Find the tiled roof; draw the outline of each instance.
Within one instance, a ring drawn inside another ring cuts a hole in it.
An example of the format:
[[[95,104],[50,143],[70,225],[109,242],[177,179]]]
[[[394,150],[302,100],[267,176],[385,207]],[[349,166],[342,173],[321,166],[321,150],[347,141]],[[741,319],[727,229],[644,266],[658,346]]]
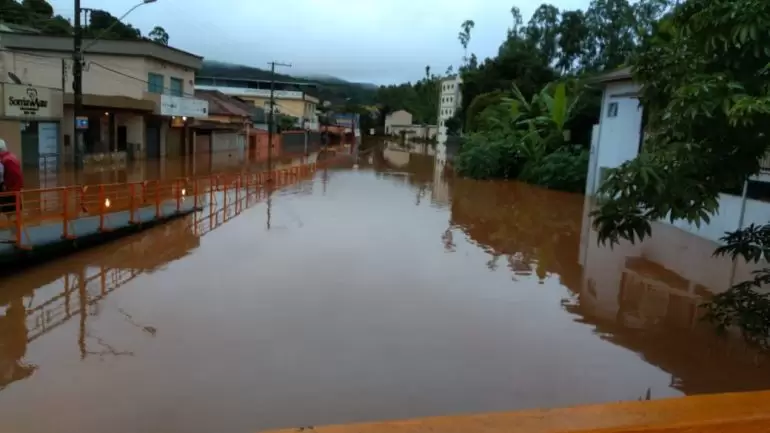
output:
[[[216,115],[233,116],[251,118],[251,114],[246,108],[242,106],[240,102],[218,91],[212,90],[196,90],[195,93],[196,98],[202,99],[208,101],[209,105],[209,114]]]
[[[628,66],[616,70],[599,75],[592,80],[591,81],[598,83],[606,83],[616,81],[632,80],[632,66]]]

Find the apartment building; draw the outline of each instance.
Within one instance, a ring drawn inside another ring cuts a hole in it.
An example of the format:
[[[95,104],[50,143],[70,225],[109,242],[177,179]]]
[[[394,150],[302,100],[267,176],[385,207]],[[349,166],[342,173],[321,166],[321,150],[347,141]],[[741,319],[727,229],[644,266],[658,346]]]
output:
[[[274,92],[275,112],[298,118],[297,127],[313,131],[318,131],[320,126],[317,111],[319,99],[300,89],[301,83],[276,82]],[[270,81],[213,77],[204,76],[195,78],[195,88],[201,90],[213,90],[221,92],[226,95],[237,97],[269,112],[270,108]]]
[[[188,125],[193,119],[208,118],[208,102],[194,97],[195,72],[201,68],[203,57],[149,41],[84,40],[83,96],[84,112],[77,120],[77,128],[83,129],[85,138],[82,146],[86,164],[107,160],[154,158],[189,154],[194,147],[195,137]],[[71,53],[73,42],[71,38],[40,35],[0,32],[0,82],[2,86],[4,104],[0,119],[0,135],[28,166],[52,159],[67,163],[74,162],[75,148],[73,134],[75,127],[72,86],[73,81]]]
[[[462,103],[461,94],[461,88],[462,80],[459,75],[452,75],[441,80],[439,90],[439,96],[438,131],[438,138],[440,143],[446,141],[446,131],[445,124],[447,120],[453,117],[460,108]]]

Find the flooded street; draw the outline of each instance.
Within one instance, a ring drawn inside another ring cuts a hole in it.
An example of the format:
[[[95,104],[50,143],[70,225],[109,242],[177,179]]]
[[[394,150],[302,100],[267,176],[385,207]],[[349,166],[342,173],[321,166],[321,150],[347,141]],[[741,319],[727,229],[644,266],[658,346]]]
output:
[[[227,222],[202,226],[203,213],[0,280],[0,430],[22,432],[94,433],[101,432],[253,432],[261,429],[543,407],[770,388],[770,374],[765,361],[735,342],[718,337],[698,319],[698,303],[751,272],[746,266],[712,258],[713,244],[670,226],[657,225],[651,242],[601,249],[586,218],[591,206],[582,196],[549,191],[513,182],[484,182],[456,179],[430,156],[391,147],[368,156],[360,165],[319,171],[315,177],[251,201]]]

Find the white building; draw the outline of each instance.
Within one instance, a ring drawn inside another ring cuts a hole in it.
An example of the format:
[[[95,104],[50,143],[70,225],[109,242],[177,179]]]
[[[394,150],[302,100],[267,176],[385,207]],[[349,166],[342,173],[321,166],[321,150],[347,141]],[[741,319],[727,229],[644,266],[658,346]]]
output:
[[[594,126],[593,130],[589,166],[586,189],[586,195],[591,196],[595,195],[608,169],[618,167],[623,163],[636,157],[642,149],[643,113],[638,97],[640,85],[632,81],[630,67],[604,74],[599,80],[604,86],[599,124]],[[752,178],[747,184],[745,199],[739,195],[724,193],[719,195],[720,208],[717,215],[713,216],[709,224],[703,223],[698,227],[685,221],[676,221],[672,224],[680,229],[717,242],[727,231],[733,231],[751,224],[766,224],[770,219],[770,167],[765,167],[763,173]]]
[[[449,76],[441,80],[439,92],[439,110],[438,114],[439,138],[441,142],[441,137],[446,135],[445,124],[446,120],[452,118],[461,106],[461,87],[462,81],[458,74],[455,76]]]

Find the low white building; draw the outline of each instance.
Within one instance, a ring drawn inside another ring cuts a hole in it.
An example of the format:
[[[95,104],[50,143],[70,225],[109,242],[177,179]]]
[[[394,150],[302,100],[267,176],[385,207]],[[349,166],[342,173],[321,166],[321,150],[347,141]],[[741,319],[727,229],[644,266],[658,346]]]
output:
[[[418,138],[431,139],[436,138],[438,130],[437,125],[413,124],[413,118],[412,114],[404,110],[399,110],[385,116],[385,135],[400,135],[404,134],[408,138]]]
[[[608,169],[618,167],[623,163],[634,158],[641,152],[643,141],[643,111],[639,101],[640,85],[632,80],[630,67],[604,74],[598,82],[604,85],[599,124],[594,126],[593,130],[587,182],[585,191],[588,196],[595,195]],[[746,196],[723,193],[719,195],[720,208],[717,215],[712,216],[710,224],[703,223],[698,227],[685,221],[676,221],[672,224],[681,229],[716,242],[728,231],[733,231],[751,224],[766,224],[770,219],[770,167],[765,167],[763,173],[753,177],[746,185]]]
[[[411,126],[413,119],[413,115],[405,110],[399,110],[388,114],[385,118],[385,134],[391,135],[396,134],[393,130],[393,126]]]

